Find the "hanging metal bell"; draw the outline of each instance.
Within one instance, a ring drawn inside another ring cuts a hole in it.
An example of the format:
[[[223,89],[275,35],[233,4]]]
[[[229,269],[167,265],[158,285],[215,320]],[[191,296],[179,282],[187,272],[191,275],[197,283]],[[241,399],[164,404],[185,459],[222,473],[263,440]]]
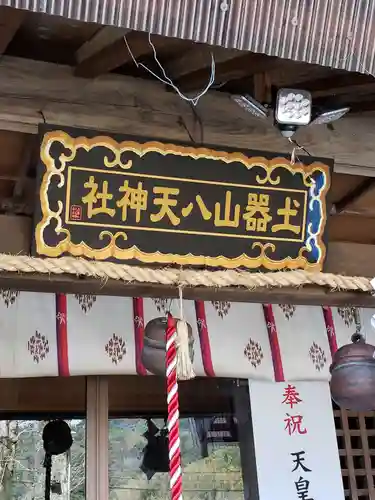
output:
[[[159,317],[153,319],[148,322],[145,328],[143,346],[141,359],[144,366],[151,374],[165,376],[165,355],[166,341],[165,334],[166,336],[167,317]],[[191,325],[188,324],[189,347],[190,357],[193,362],[194,355],[194,339]]]
[[[354,411],[366,411],[375,410],[375,346],[367,344],[360,334],[354,334],[352,337],[352,344],[345,345],[336,351],[333,357],[333,361],[330,370],[332,376],[330,384],[332,398],[337,405],[344,409]]]

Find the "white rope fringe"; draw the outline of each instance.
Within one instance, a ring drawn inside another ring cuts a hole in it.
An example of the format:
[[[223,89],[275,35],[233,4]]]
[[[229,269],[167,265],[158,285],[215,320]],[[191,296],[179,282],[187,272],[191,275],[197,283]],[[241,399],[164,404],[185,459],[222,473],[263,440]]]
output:
[[[195,377],[195,374],[190,356],[189,341],[189,336],[188,325],[185,320],[178,319],[176,323],[176,333],[177,355],[177,375],[179,380],[189,380]]]

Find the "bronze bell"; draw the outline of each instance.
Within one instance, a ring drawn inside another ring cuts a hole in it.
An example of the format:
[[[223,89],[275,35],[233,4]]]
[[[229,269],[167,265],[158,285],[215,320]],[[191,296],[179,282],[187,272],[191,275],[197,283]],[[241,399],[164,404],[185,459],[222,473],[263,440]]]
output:
[[[158,317],[149,321],[145,327],[143,348],[141,357],[144,367],[151,373],[155,375],[165,375],[165,358],[166,336],[167,317]],[[191,325],[187,323],[188,329],[190,358],[193,362],[194,352],[194,339]]]
[[[344,409],[354,411],[366,411],[375,410],[375,346],[367,344],[361,334],[355,333],[352,337],[352,344],[345,345],[336,351],[333,357],[333,361],[330,370],[332,376],[330,384],[332,398],[337,405]]]

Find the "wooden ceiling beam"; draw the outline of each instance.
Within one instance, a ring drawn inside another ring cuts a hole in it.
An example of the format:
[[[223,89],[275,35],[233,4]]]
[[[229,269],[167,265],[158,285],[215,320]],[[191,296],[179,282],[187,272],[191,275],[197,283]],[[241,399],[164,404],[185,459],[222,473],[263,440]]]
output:
[[[298,84],[298,88],[302,88],[311,92],[314,97],[330,96],[348,93],[353,91],[354,92],[362,87],[364,87],[370,91],[375,91],[375,78],[371,75],[362,75],[350,72],[324,78],[304,81]]]
[[[77,63],[74,74],[78,77],[91,78],[95,78],[103,74],[108,73],[122,66],[133,64],[133,57],[137,60],[141,61],[153,55],[153,49],[149,41],[147,33],[128,30],[126,31],[118,29],[104,32],[108,28],[103,28],[93,39],[85,44],[78,50],[76,55]],[[151,41],[155,48],[159,57],[169,53],[174,54],[178,48],[185,46],[184,41],[177,39],[164,37],[157,35],[152,35]]]
[[[358,214],[362,216],[371,217],[375,217],[375,178],[367,178],[367,182],[363,181],[363,188],[362,192],[355,192],[357,190],[354,190],[354,195],[351,199],[348,199],[346,204],[343,209],[343,212],[347,213]]]
[[[269,82],[272,86],[277,88],[284,87],[299,88],[303,82],[310,80],[311,78],[326,77],[326,74],[333,71],[325,67],[289,60],[285,60],[262,55],[262,59],[258,62],[254,60],[253,71],[238,78],[232,78],[224,88],[233,93],[250,93],[254,85],[254,81],[258,74],[266,74]]]
[[[370,85],[364,85],[356,88],[355,91],[353,86],[351,90],[344,92],[346,93],[328,94],[325,96],[314,97],[314,104],[323,108],[335,108],[347,106],[350,107],[350,114],[360,114],[375,111],[375,83]]]
[[[101,28],[87,41],[76,51],[75,56],[76,61],[78,65],[91,58],[106,48],[125,36],[130,30],[123,30],[116,27],[110,26],[106,26]]]
[[[95,78],[98,76],[112,71],[119,67],[132,61],[132,57],[125,42],[124,35],[133,54],[136,59],[141,58],[151,53],[152,49],[149,44],[147,34],[140,32],[133,31],[127,34],[123,32],[116,34],[111,32],[107,39],[103,35],[103,39],[109,42],[104,46],[98,43],[96,52],[91,47],[91,51],[83,50],[84,46],[79,49],[77,56],[77,60],[81,59],[75,70],[75,75],[79,77],[90,78]],[[152,39],[155,46],[160,46],[163,37],[154,37]],[[82,53],[91,54],[87,57],[82,59]],[[95,40],[91,43],[95,45]],[[98,35],[100,38],[101,31]]]
[[[330,242],[348,242],[372,245],[375,245],[375,217],[367,216],[363,214],[347,213],[343,212],[336,215],[330,216],[328,226],[328,236]]]
[[[176,80],[180,80],[185,77],[196,78],[200,73],[204,72],[207,80],[209,76],[211,68],[212,58],[213,56],[217,71],[223,65],[234,59],[241,58],[249,54],[238,50],[225,49],[221,47],[211,47],[201,44],[197,44],[183,54],[178,56],[167,62],[166,67],[166,72],[171,79]]]
[[[162,110],[152,108],[155,102],[144,101],[145,94],[139,95],[140,106],[129,105],[95,104],[91,102],[73,103],[58,102],[47,99],[14,98],[2,97],[0,92],[0,129],[28,133],[37,133],[39,124],[50,123],[59,126],[83,128],[105,132],[122,134],[128,132],[135,136],[159,138],[163,140],[191,143],[187,128],[192,136],[199,139],[201,130],[190,110],[172,101],[169,108]],[[332,132],[324,127],[302,130],[298,135],[298,139],[313,155],[335,158],[334,172],[375,177],[373,158],[375,149],[365,137],[375,127],[375,117],[371,116],[364,123],[362,119],[342,120]],[[224,95],[212,100],[215,109],[208,105],[201,121],[204,132],[204,143],[231,148],[264,150],[290,154],[290,148],[288,144],[271,124],[256,122],[245,114],[241,117],[235,105]],[[359,139],[353,138],[353,128],[364,136]],[[174,105],[180,114],[171,111]],[[161,95],[156,90],[154,96]],[[42,109],[44,120],[41,114]]]
[[[275,57],[268,56],[261,54],[253,54],[248,52],[232,51],[224,49],[223,52],[219,52],[220,56],[215,59],[215,84],[223,84],[234,81],[241,80],[245,78],[248,80],[250,76],[259,73],[265,73],[277,67],[281,60]],[[210,75],[210,68],[211,60],[209,54],[204,59],[206,64],[204,68],[196,69],[188,74],[188,72],[184,73],[184,77],[174,77],[182,90],[187,91],[196,91],[206,86]],[[191,52],[191,58],[194,58],[194,52]],[[193,70],[194,66],[192,63],[191,67]],[[176,68],[181,66],[176,64]],[[171,70],[173,75],[173,66]],[[178,70],[175,74],[178,75]]]
[[[367,113],[373,113],[375,110],[375,88],[372,94],[352,95],[347,94],[340,96],[330,96],[314,99],[314,104],[319,107],[329,109],[344,107],[350,107],[350,116],[362,117],[365,121]],[[336,128],[337,122],[333,122],[332,126]]]
[[[8,7],[0,7],[0,55],[5,53],[6,50],[16,33],[20,27],[26,16],[27,12],[26,10],[16,9]]]
[[[362,276],[372,278],[375,276],[375,261],[374,257],[375,253],[375,245],[346,242],[333,242],[329,241],[328,243],[327,256],[324,268],[327,273],[340,274],[348,276]]]
[[[336,204],[343,200],[346,195],[352,191],[363,182],[366,177],[359,175],[347,175],[340,173],[334,172],[331,180],[330,193],[329,191],[330,200],[332,204]]]
[[[165,140],[191,142],[186,127],[193,137],[200,137],[201,128],[188,104],[172,92],[167,92],[159,82],[137,79],[114,74],[88,81],[74,77],[70,67],[3,56],[0,60],[0,129],[37,133],[38,123],[48,122],[55,125],[79,127],[115,133],[129,133],[146,137],[160,138]],[[211,91],[199,103],[196,110],[200,117],[204,132],[204,142],[224,147],[270,151],[291,152],[289,144],[271,122],[256,119],[237,105],[226,93]],[[375,172],[374,162],[375,146],[373,139],[375,116],[368,113],[362,116],[350,115],[336,122],[333,131],[323,126],[309,127],[299,130],[296,139],[314,156],[334,158],[336,171],[340,172],[373,176]]]
[[[375,178],[366,178],[357,186],[353,190],[349,192],[340,200],[335,204],[336,213],[340,213],[345,212],[356,210],[356,206],[361,199],[366,195],[370,194],[374,195]],[[372,211],[375,212],[375,205]]]
[[[348,99],[346,102],[349,107],[350,105],[351,113],[353,114],[357,114],[359,115],[363,113],[371,112],[375,111],[375,95],[370,95],[372,96],[363,96],[363,100],[361,102],[361,100],[353,102]]]
[[[304,82],[308,81],[328,78],[333,73],[337,76],[342,70],[334,70],[326,67],[313,64],[289,61],[289,65],[281,64],[278,70],[271,73],[270,76],[274,86],[279,87],[304,88]]]

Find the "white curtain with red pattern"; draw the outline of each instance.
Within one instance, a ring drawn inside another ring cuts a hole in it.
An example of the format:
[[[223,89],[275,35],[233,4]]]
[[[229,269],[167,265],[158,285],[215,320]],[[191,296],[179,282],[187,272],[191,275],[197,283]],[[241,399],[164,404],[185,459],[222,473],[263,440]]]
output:
[[[129,374],[152,375],[141,361],[145,326],[153,318],[165,316],[168,311],[179,316],[179,300],[79,295],[60,295],[0,290],[0,377],[68,376],[98,374]],[[204,376],[229,377],[276,381],[289,380],[329,380],[329,368],[333,352],[339,347],[349,342],[354,332],[361,331],[369,343],[375,344],[375,331],[371,326],[371,316],[375,311],[370,309],[332,308],[314,306],[272,305],[220,302],[183,301],[183,313],[193,331],[194,368],[197,375]]]

